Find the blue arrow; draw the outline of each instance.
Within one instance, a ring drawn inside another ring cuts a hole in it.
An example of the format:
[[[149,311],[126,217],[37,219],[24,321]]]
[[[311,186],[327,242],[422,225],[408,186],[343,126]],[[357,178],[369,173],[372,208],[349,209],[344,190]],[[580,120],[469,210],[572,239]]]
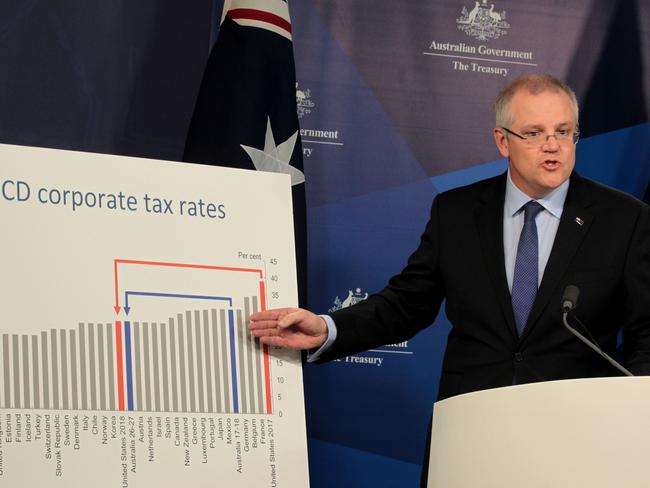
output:
[[[180,294],[136,291],[125,291],[125,301],[124,312],[128,315],[130,311],[129,300],[129,295],[140,296],[149,296],[167,298],[181,298],[190,299],[213,300],[227,301],[230,307],[232,307],[232,297],[226,297],[203,295]]]

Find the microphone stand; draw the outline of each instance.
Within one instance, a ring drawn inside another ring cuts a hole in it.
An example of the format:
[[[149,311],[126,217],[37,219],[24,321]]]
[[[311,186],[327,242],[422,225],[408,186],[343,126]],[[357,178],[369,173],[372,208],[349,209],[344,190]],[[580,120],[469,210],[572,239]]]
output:
[[[575,336],[579,339],[585,344],[600,355],[618,370],[627,376],[634,376],[630,371],[625,368],[612,358],[603,351],[598,346],[594,344],[581,334],[575,329],[569,325],[567,318],[570,311],[563,311],[563,322],[566,328]]]

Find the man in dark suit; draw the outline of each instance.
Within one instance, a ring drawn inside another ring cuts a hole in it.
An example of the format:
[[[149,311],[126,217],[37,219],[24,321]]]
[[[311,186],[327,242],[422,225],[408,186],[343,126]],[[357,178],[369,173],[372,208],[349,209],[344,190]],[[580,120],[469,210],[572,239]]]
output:
[[[619,330],[624,332],[624,363],[634,373],[650,375],[650,207],[628,195],[588,180],[573,172],[578,134],[578,108],[574,92],[567,85],[548,75],[527,75],[514,81],[500,93],[495,104],[497,124],[493,131],[496,145],[509,164],[506,174],[437,195],[432,205],[431,216],[418,246],[402,272],[392,278],[385,289],[356,305],[322,317],[302,309],[276,309],[252,315],[250,329],[263,343],[312,350],[312,359],[330,360],[384,344],[404,341],[432,322],[444,298],[451,325],[439,390],[439,399],[470,391],[535,381],[619,375],[607,362],[563,328],[560,305],[566,285],[577,285],[582,293],[576,311],[604,352],[614,355]]]

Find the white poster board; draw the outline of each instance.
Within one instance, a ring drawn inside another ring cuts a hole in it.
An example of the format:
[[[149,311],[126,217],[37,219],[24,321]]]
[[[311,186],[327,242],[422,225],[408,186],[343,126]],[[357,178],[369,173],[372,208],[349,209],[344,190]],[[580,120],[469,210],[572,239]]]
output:
[[[289,176],[214,167],[47,149],[0,145],[0,253],[2,318],[0,328],[0,486],[133,487],[157,486],[228,487],[273,486],[305,488],[308,478],[301,363],[299,353],[265,349],[246,331],[247,316],[254,311],[297,304],[296,274]]]

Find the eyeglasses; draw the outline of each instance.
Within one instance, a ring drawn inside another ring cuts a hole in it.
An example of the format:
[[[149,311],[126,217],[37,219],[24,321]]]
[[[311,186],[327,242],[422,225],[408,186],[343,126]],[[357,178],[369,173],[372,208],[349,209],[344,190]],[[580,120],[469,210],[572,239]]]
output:
[[[556,141],[561,144],[563,143],[568,144],[568,143],[577,144],[580,134],[579,130],[561,129],[556,130],[553,134],[547,134],[543,132],[534,130],[528,131],[522,135],[504,127],[499,127],[508,133],[513,135],[529,144],[536,146],[541,146],[548,142],[548,141],[551,136],[555,137]]]

